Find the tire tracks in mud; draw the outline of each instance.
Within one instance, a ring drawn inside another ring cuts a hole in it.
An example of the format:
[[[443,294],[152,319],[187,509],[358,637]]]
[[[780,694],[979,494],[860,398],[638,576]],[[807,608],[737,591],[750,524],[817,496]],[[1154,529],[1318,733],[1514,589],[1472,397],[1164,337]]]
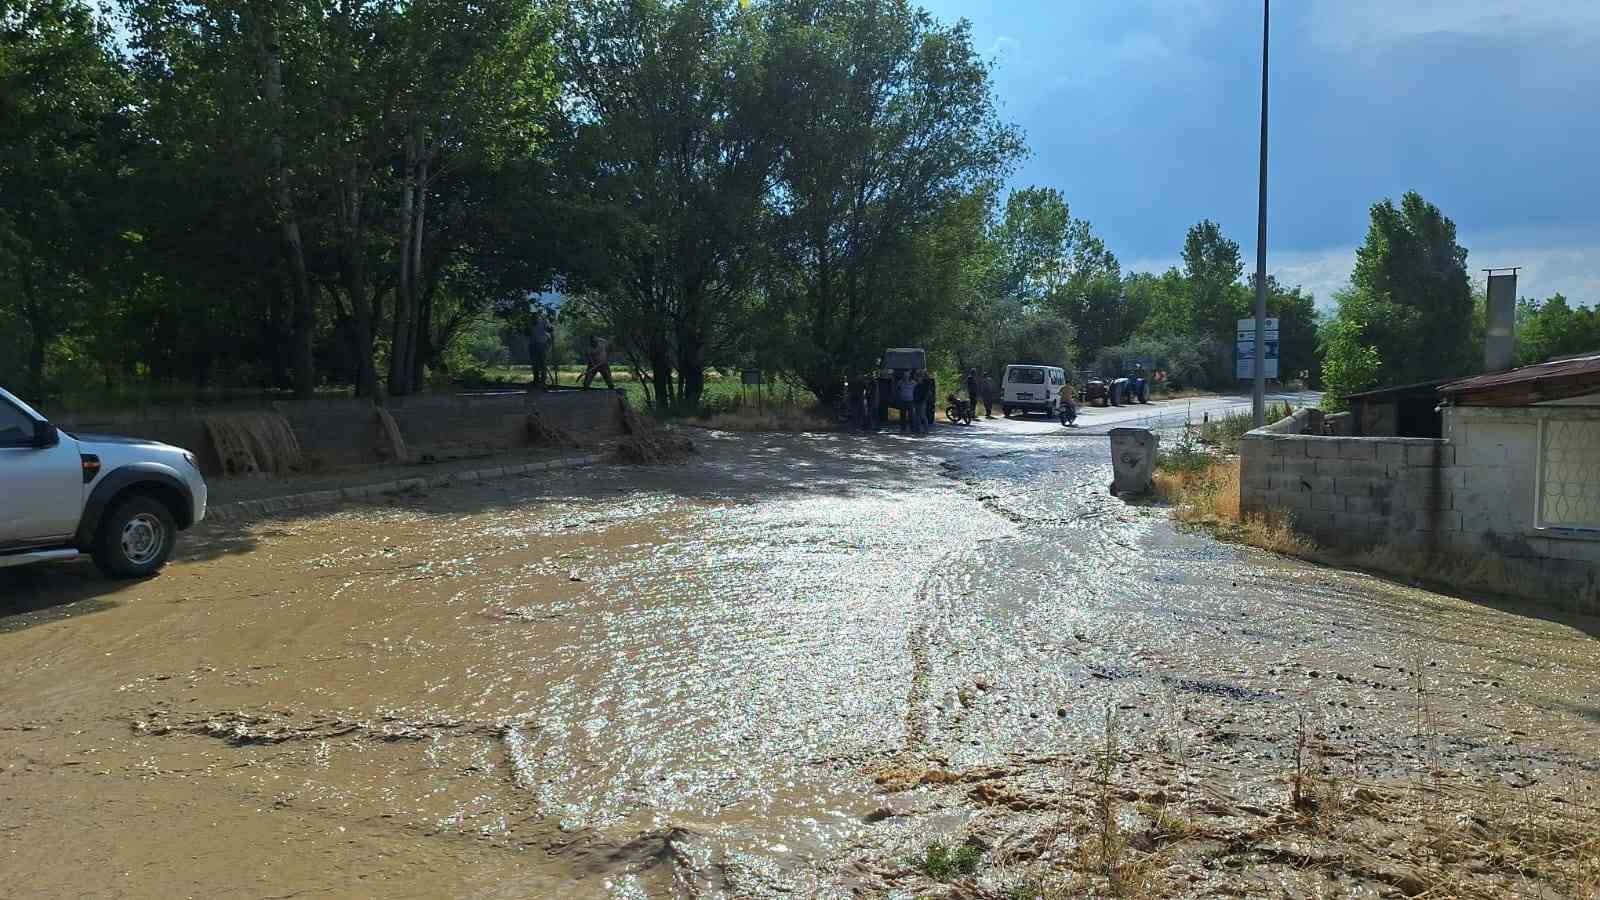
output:
[[[940,602],[933,594],[934,586],[947,572],[951,564],[970,552],[968,547],[960,547],[941,554],[919,581],[914,592],[915,614],[925,616],[908,634],[908,652],[911,663],[911,675],[905,723],[905,753],[923,755],[929,738],[929,683],[932,677],[931,638],[933,626],[944,621],[948,605]]]

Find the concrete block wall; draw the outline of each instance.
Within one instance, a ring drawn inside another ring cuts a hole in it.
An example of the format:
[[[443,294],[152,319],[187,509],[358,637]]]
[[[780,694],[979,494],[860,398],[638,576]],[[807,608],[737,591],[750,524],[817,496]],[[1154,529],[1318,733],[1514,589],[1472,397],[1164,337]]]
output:
[[[1241,509],[1248,514],[1287,513],[1296,528],[1325,546],[1350,549],[1384,546],[1440,554],[1437,558],[1496,571],[1499,580],[1527,596],[1600,613],[1600,533],[1539,529],[1536,515],[1540,420],[1552,416],[1600,416],[1600,409],[1554,410],[1549,408],[1497,409],[1466,407],[1446,410],[1444,439],[1382,437],[1362,438],[1289,434],[1290,427],[1258,429],[1241,440]],[[1465,580],[1469,572],[1436,572],[1440,580]]]
[[[1267,433],[1257,430],[1241,439],[1241,507],[1248,515],[1275,511],[1289,513],[1296,527],[1324,544],[1351,547],[1387,543],[1422,546],[1436,546],[1442,532],[1461,527],[1445,499],[1450,491],[1439,463],[1451,460],[1454,450],[1443,440],[1404,438],[1359,438]]]

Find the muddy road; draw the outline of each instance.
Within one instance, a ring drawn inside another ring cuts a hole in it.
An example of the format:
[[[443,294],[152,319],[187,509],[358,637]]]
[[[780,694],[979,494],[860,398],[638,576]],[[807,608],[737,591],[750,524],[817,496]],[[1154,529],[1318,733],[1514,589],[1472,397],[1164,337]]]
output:
[[[1189,786],[1231,809],[1274,805],[1299,731],[1312,730],[1321,756],[1358,763],[1363,784],[1450,777],[1496,782],[1592,810],[1600,777],[1600,622],[1463,600],[1262,554],[1173,528],[1163,511],[1107,497],[1109,452],[1093,431],[1122,418],[1183,415],[1170,407],[1088,414],[1078,435],[1041,420],[939,428],[931,437],[693,433],[702,455],[686,467],[607,467],[451,489],[189,534],[174,565],[150,583],[106,583],[87,563],[0,572],[0,883],[11,896],[355,896],[574,897],[899,895],[940,888],[904,861],[940,834],[992,850],[1027,817],[1059,817],[1073,766],[1104,745],[1109,712],[1131,804]],[[1249,890],[1249,866],[1218,871],[1197,854],[1183,892]],[[1317,882],[1337,894],[1394,889],[1396,879],[1343,872]],[[1002,890],[998,867],[981,890]]]

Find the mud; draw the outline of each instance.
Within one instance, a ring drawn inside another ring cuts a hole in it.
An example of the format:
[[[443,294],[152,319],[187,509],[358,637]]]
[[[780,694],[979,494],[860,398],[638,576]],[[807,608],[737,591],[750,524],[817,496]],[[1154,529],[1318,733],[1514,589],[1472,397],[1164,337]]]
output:
[[[87,564],[0,571],[0,883],[27,896],[698,896],[1005,895],[1041,878],[1075,877],[1110,795],[1129,861],[1162,855],[1160,895],[1244,892],[1320,896],[1433,889],[1453,844],[1424,828],[1428,810],[1537,809],[1549,832],[1593,814],[1600,777],[1600,622],[1459,599],[1244,550],[1172,528],[1163,511],[1110,499],[1105,441],[1037,421],[939,429],[932,437],[701,433],[689,465],[608,467],[452,489],[187,536],[179,561],[150,583],[106,583]],[[935,838],[982,849],[978,874],[943,885],[909,862]],[[1556,872],[1507,886],[1487,871],[1484,885],[1552,897],[1579,884]],[[1287,803],[1296,770],[1323,812]]]

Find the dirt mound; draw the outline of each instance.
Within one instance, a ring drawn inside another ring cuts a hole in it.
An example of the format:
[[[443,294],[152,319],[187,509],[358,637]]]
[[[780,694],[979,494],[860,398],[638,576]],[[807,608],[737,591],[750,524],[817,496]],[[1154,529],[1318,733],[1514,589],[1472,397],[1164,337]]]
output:
[[[582,445],[569,431],[545,420],[535,408],[527,417],[528,436],[531,445],[541,447],[576,448]]]
[[[304,457],[299,442],[287,420],[278,413],[241,413],[209,416],[204,419],[205,432],[224,474],[228,476],[261,476],[291,472],[304,468]]]
[[[661,429],[656,424],[625,405],[622,412],[623,425],[627,435],[617,442],[609,455],[612,461],[629,464],[648,465],[686,462],[696,451],[692,441],[688,437]]]
[[[410,454],[398,425],[390,412],[381,406],[375,409],[375,422],[376,436],[374,442],[374,448],[379,458],[385,462],[402,463],[409,461]]]

